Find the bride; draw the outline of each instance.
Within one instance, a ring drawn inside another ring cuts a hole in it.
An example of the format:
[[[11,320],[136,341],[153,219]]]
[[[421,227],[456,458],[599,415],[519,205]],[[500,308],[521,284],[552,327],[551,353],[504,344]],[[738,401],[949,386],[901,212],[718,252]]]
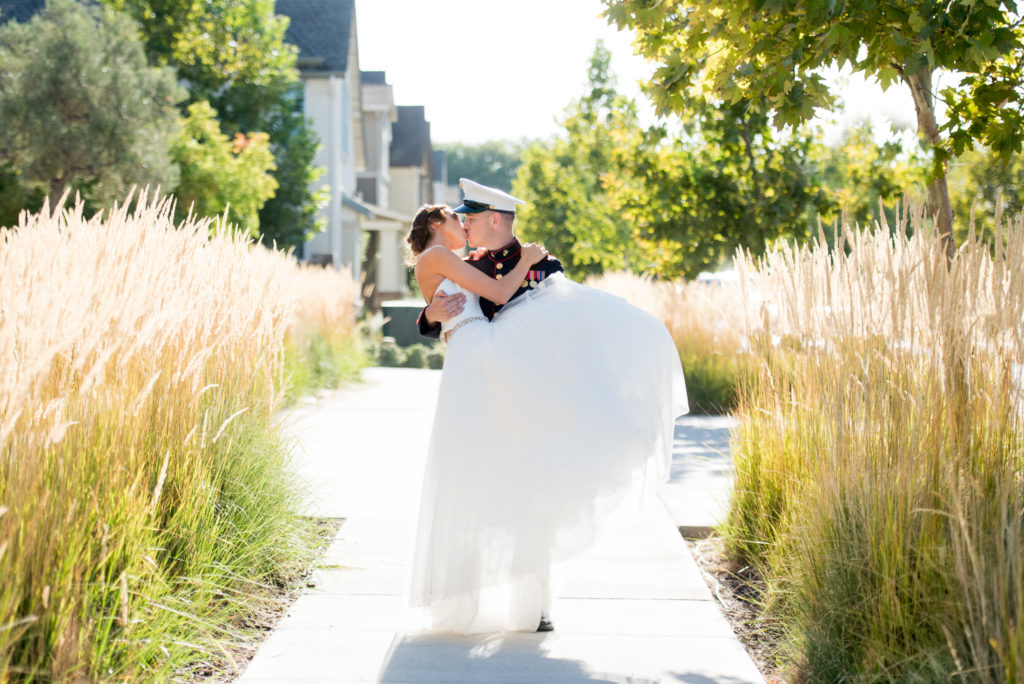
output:
[[[428,453],[412,567],[410,602],[417,618],[415,627],[470,634],[499,631],[550,630],[551,562],[586,548],[601,517],[630,493],[649,491],[668,476],[675,416],[688,411],[677,349],[662,322],[619,298],[578,284],[558,272],[546,276],[539,287],[523,289],[547,255],[543,248],[527,243],[516,266],[492,278],[454,254],[466,244],[466,233],[455,212],[445,205],[427,205],[418,212],[408,239],[416,258],[415,277],[428,303],[438,293],[466,295],[465,310],[442,325],[442,336],[448,343]],[[479,299],[504,307],[489,322]]]

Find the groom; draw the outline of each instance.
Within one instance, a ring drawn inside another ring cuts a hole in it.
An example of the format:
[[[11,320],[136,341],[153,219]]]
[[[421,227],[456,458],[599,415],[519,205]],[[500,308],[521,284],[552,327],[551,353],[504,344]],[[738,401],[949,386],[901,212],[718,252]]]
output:
[[[464,215],[463,226],[469,246],[475,250],[465,261],[492,278],[501,279],[517,265],[521,254],[521,245],[513,231],[516,205],[525,202],[500,190],[483,185],[462,177],[459,184],[464,193],[464,202],[453,211]],[[417,322],[420,334],[426,337],[436,339],[440,337],[441,323],[461,313],[466,297],[460,293],[450,296],[438,291],[431,303],[422,310]],[[549,256],[535,265],[509,302],[540,285],[547,276],[564,270],[560,262]],[[485,316],[490,320],[503,307],[481,297],[480,304]]]

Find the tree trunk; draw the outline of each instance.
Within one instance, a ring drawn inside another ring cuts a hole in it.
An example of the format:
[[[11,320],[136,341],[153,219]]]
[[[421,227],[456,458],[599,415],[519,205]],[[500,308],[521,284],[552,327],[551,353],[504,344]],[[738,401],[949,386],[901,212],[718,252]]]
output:
[[[67,191],[67,184],[64,178],[55,178],[50,180],[49,185],[49,193],[45,207],[50,214],[54,214],[63,202],[65,192]]]
[[[912,73],[902,72],[904,82],[909,86],[915,105],[918,123],[918,130],[922,147],[927,151],[934,152],[940,141],[938,126],[935,119],[934,100],[932,89],[932,69],[927,68]],[[942,162],[933,169],[934,177],[928,188],[929,207],[937,222],[937,227],[945,248],[947,259],[952,260],[956,250],[955,240],[953,234],[953,217],[946,178],[946,163]]]
[[[966,439],[970,422],[970,392],[960,321],[946,321],[941,322],[943,328],[942,339],[944,363],[946,370],[946,388],[949,404],[948,424],[957,439]],[[904,74],[904,79],[910,87],[915,103],[922,146],[927,150],[934,150],[940,139],[934,112],[932,90],[932,69],[925,69],[912,74]],[[952,229],[952,214],[946,179],[946,164],[943,160],[941,166],[937,165],[933,168],[934,177],[928,189],[930,210],[936,218],[938,231],[944,244],[947,267],[951,266],[956,250]]]

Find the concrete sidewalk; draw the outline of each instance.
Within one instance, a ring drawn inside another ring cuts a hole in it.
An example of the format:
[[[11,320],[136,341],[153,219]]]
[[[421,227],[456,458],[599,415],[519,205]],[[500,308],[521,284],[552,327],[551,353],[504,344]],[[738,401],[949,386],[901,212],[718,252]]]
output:
[[[733,477],[729,443],[731,430],[738,424],[732,416],[713,416],[695,415],[677,419],[671,472],[669,481],[661,487],[659,494],[675,524],[686,537],[701,537],[709,535],[712,528],[724,520],[727,512]]]
[[[598,545],[584,556],[562,565],[556,573],[558,597],[553,613],[556,631],[548,634],[520,633],[467,637],[402,633],[403,600],[421,478],[440,374],[436,371],[374,368],[364,374],[365,382],[300,405],[286,419],[297,439],[296,465],[313,489],[311,514],[346,519],[315,573],[314,584],[296,602],[241,676],[242,682],[631,682],[764,682],[713,601],[676,527],[707,527],[720,515],[729,480],[726,455],[729,422],[711,418],[685,418],[678,426],[673,480],[661,493],[668,507],[655,506],[639,521],[617,523],[605,531]]]

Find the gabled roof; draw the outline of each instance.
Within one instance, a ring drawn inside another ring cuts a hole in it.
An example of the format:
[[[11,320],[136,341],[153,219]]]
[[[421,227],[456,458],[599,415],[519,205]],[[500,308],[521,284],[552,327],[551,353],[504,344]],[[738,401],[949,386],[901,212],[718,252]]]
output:
[[[387,85],[386,78],[386,71],[361,71],[361,83],[365,85]]]
[[[45,0],[0,0],[0,23],[5,23],[12,20],[21,23],[26,21],[45,7]]]
[[[431,148],[429,123],[425,118],[425,110],[423,106],[397,106],[397,120],[392,127],[392,141],[390,149],[390,161],[392,166],[429,166],[431,162],[429,155]]]
[[[316,71],[342,73],[346,72],[352,24],[355,16],[354,0],[276,0],[276,13],[289,17],[290,23],[284,39],[299,48],[298,67],[304,71]]]

